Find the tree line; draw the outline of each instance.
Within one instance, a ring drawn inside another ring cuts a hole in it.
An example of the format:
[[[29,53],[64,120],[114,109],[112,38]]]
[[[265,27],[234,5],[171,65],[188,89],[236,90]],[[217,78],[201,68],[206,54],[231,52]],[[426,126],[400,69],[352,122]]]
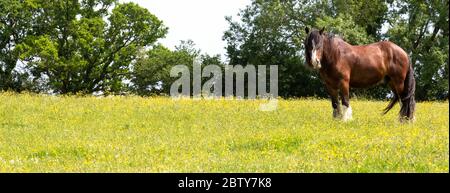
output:
[[[1,0],[0,5],[0,91],[32,92],[62,94],[91,94],[95,93],[112,94],[168,95],[171,83],[177,79],[170,76],[170,71],[173,66],[181,64],[191,65],[196,58],[204,65],[215,64],[223,67],[237,65],[278,65],[279,73],[279,95],[283,97],[326,97],[327,93],[316,72],[310,70],[304,65],[303,44],[306,35],[303,29],[307,27],[325,27],[325,31],[338,35],[351,44],[365,44],[389,39],[403,48],[410,54],[417,82],[416,95],[417,100],[448,99],[448,40],[449,35],[448,18],[448,0],[311,0],[254,0],[247,6],[239,11],[237,20],[230,16],[225,17],[229,24],[228,30],[223,33],[223,40],[227,42],[226,50],[227,60],[223,61],[219,55],[212,56],[201,52],[191,40],[183,41],[172,50],[156,42],[165,37],[169,31],[162,21],[146,9],[134,3],[121,3],[116,0]],[[385,86],[353,91],[358,96],[379,99],[385,99],[391,91]]]

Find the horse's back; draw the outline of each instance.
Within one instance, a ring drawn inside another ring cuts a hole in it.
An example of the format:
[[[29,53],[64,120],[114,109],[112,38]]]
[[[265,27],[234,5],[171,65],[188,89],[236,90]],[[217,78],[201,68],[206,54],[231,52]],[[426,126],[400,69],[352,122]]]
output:
[[[400,67],[403,68],[407,67],[409,64],[409,59],[408,55],[401,47],[394,43],[387,40],[361,46],[357,46],[361,50],[365,51],[364,55],[368,56],[373,55],[379,60],[380,65],[384,65],[387,71],[396,71],[396,69]]]

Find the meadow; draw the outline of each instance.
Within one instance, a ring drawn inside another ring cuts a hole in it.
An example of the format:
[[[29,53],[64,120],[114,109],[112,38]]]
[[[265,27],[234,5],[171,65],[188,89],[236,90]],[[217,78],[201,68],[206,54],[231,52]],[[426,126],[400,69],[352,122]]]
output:
[[[382,116],[381,112],[388,102],[384,101],[351,100],[354,120],[349,122],[333,121],[330,102],[325,99],[301,99],[279,100],[277,111],[259,111],[259,105],[267,102],[262,100],[174,100],[162,97],[147,98],[130,96],[98,97],[63,96],[52,96],[29,94],[0,93],[0,172],[445,172],[449,172],[449,102],[422,102],[417,104],[416,121],[412,124],[402,124],[397,121],[398,105],[387,115]]]

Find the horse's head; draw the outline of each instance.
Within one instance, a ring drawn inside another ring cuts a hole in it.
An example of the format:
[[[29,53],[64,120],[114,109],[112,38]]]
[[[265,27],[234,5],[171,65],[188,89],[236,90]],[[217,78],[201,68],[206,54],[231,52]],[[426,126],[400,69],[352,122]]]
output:
[[[308,35],[307,36],[304,42],[306,61],[309,67],[310,67],[317,70],[321,68],[321,63],[320,63],[323,53],[323,44],[324,38],[322,35],[324,31],[323,27],[320,31],[318,30],[314,30],[310,31],[308,27],[306,27],[305,30]]]

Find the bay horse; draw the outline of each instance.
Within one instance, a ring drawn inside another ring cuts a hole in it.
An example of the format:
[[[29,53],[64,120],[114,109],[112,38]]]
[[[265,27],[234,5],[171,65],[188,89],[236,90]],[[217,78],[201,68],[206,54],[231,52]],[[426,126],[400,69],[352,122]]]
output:
[[[384,114],[391,110],[398,101],[401,107],[399,118],[401,122],[414,120],[415,102],[414,96],[415,92],[415,83],[414,72],[408,54],[401,48],[395,44],[389,41],[383,41],[366,45],[351,45],[340,38],[330,34],[324,33],[324,27],[320,30],[310,30],[307,26],[305,29],[307,36],[304,42],[306,59],[307,66],[313,69],[319,71],[320,77],[325,84],[327,90],[331,98],[333,110],[333,117],[345,121],[352,119],[352,110],[349,102],[349,93],[350,87],[359,88],[366,88],[377,84],[383,82],[388,84],[392,90],[394,94],[393,98],[389,104],[384,110]],[[341,98],[343,107],[342,111],[339,102],[339,91]]]

